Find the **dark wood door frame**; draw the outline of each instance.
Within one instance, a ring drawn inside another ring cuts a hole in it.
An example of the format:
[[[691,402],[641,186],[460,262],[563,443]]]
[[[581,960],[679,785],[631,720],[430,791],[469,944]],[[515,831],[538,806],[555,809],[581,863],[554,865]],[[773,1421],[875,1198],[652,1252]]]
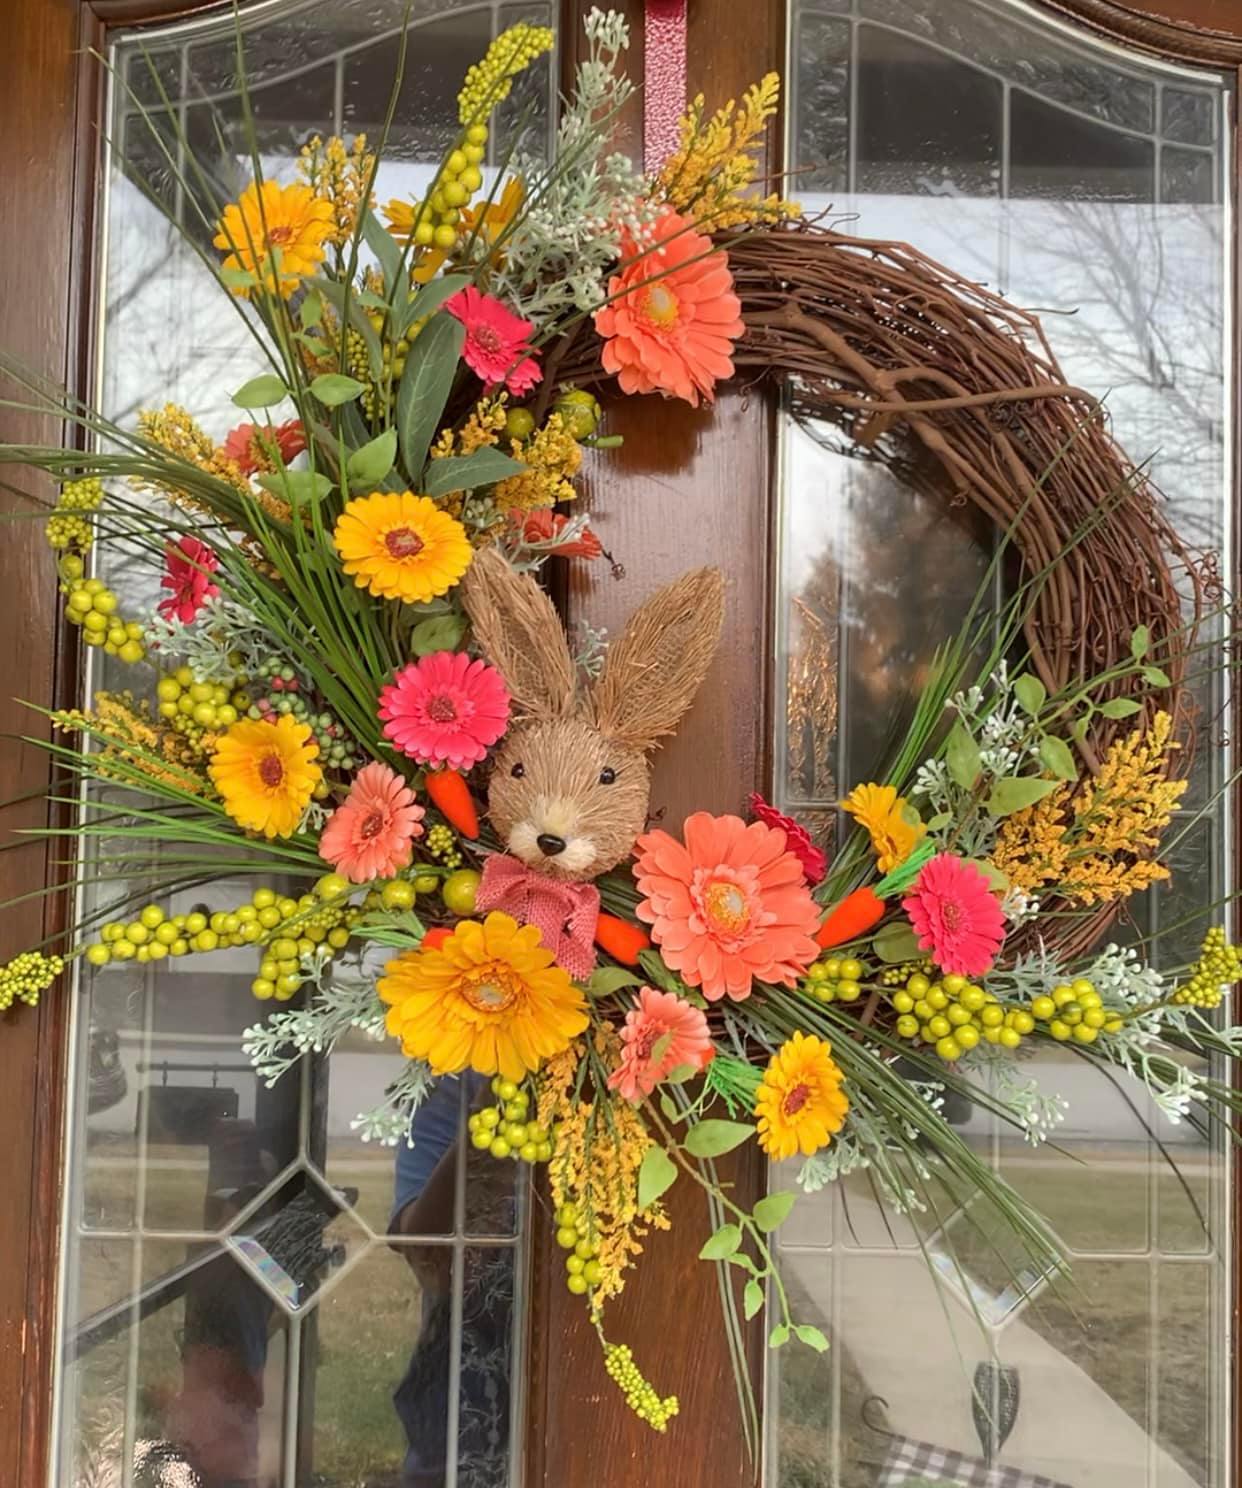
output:
[[[766,655],[755,658],[754,636],[768,634],[772,411],[758,398],[727,392],[712,413],[622,399],[611,414],[626,447],[588,472],[588,505],[607,522],[610,543],[630,572],[626,585],[593,575],[569,593],[569,609],[613,629],[639,596],[691,563],[718,562],[730,577],[731,616],[717,671],[685,730],[660,759],[653,800],[674,821],[694,805],[733,809],[769,776]],[[659,1237],[617,1315],[629,1339],[653,1341],[645,1361],[657,1387],[683,1397],[682,1431],[660,1439],[626,1414],[605,1377],[579,1301],[563,1291],[552,1246],[536,1244],[527,1480],[535,1488],[590,1482],[593,1488],[636,1488],[646,1484],[739,1488],[753,1480],[737,1429],[733,1382],[720,1339],[714,1274],[694,1260],[707,1219],[685,1194],[674,1207],[675,1230]],[[87,49],[105,44],[109,27],[164,22],[212,8],[208,0],[5,0],[5,46],[0,51],[0,201],[0,254],[7,276],[0,302],[0,347],[77,392],[89,391],[96,193],[103,89]],[[58,987],[35,1009],[17,1009],[0,1026],[0,1085],[7,1107],[6,1178],[0,1226],[0,1481],[18,1488],[45,1488],[50,1434],[69,999]],[[11,640],[0,663],[1,797],[18,797],[47,783],[47,756],[11,737],[38,732],[38,720],[10,699],[71,698],[77,686],[77,655],[63,636],[52,560],[34,523],[6,525],[0,549],[0,592],[7,596]],[[1216,68],[1242,68],[1242,4],[1224,0],[1043,0],[1047,8],[1131,46]],[[768,68],[782,67],[783,0],[690,0],[689,89],[727,99]],[[0,901],[64,876],[44,846],[30,845],[0,855]],[[0,918],[0,960],[63,921],[65,897],[53,896]],[[0,438],[14,442],[57,437],[49,422],[0,408]],[[4,495],[6,508],[49,499],[48,483],[26,473],[12,478],[25,496]],[[10,830],[47,819],[37,799],[10,810],[3,825]],[[641,69],[642,0],[623,0],[635,30],[634,71]],[[753,1194],[762,1178],[756,1165],[734,1175]],[[567,35],[578,35],[573,0],[565,0]]]

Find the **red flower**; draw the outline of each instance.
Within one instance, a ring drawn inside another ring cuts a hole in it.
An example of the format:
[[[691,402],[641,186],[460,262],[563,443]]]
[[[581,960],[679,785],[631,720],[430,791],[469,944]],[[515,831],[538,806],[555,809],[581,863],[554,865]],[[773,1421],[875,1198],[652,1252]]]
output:
[[[542,373],[530,350],[528,339],[533,329],[533,323],[513,314],[498,300],[482,293],[473,286],[468,286],[446,301],[445,309],[466,326],[466,336],[462,355],[467,364],[484,383],[489,390],[503,383],[511,394],[520,397],[527,393],[540,381]]]
[[[182,536],[175,545],[170,543],[166,549],[166,570],[161,582],[161,588],[170,590],[171,594],[160,601],[157,607],[160,614],[167,619],[176,619],[183,624],[191,624],[206,601],[219,595],[219,589],[208,577],[218,568],[218,557],[208,545],[191,536]]]
[[[524,543],[544,545],[547,552],[568,558],[580,558],[592,561],[602,555],[603,549],[598,537],[587,527],[583,527],[577,536],[559,544],[555,541],[570,519],[547,508],[537,508],[526,512],[514,511],[511,517]]]
[[[770,804],[759,793],[752,793],[749,799],[749,809],[752,816],[770,827],[778,828],[786,833],[786,847],[801,863],[808,885],[812,887],[821,882],[827,872],[827,859],[825,853],[816,846],[807,830],[796,820],[786,815]]]
[[[278,449],[281,461],[286,465],[306,448],[305,432],[300,420],[294,419],[274,427],[243,423],[228,433],[223,448],[226,456],[236,462],[243,475],[273,469],[272,449]]]

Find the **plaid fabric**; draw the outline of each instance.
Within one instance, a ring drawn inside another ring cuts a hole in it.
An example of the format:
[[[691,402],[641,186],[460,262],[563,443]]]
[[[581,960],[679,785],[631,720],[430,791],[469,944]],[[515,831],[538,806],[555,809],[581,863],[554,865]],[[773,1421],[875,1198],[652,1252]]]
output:
[[[941,1485],[952,1485],[956,1488],[1071,1488],[1065,1484],[1012,1467],[990,1466],[981,1459],[903,1436],[893,1436],[877,1482],[877,1488],[937,1488]]]

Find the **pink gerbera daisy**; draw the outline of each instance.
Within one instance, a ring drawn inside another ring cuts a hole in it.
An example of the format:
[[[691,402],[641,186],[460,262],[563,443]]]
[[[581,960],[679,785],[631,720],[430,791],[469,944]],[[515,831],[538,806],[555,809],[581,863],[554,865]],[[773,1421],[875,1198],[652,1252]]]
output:
[[[467,364],[485,384],[489,390],[503,383],[511,394],[521,397],[528,392],[540,381],[542,373],[529,348],[528,339],[533,329],[533,323],[514,314],[495,298],[482,293],[473,286],[468,286],[446,301],[445,309],[463,323],[467,331],[462,354]]]
[[[675,995],[644,986],[639,991],[636,1005],[628,1011],[620,1034],[622,1045],[619,1066],[608,1079],[609,1088],[620,1092],[624,1099],[637,1102],[650,1095],[657,1085],[679,1067],[688,1066],[700,1071],[710,1062],[715,1052],[704,1013]]]
[[[223,448],[226,456],[235,461],[243,475],[270,470],[273,465],[272,450],[277,448],[282,463],[287,464],[306,448],[305,432],[301,420],[293,419],[274,427],[243,423],[232,429],[226,437]]]
[[[785,833],[757,821],[748,825],[732,814],[718,817],[702,812],[691,815],[684,824],[684,845],[660,830],[639,837],[634,872],[643,899],[636,908],[638,917],[652,925],[652,939],[660,946],[663,961],[710,1000],[747,998],[755,980],[791,985],[816,958],[818,948],[813,938],[821,916],[807,889],[801,862],[786,847]]]
[[[510,698],[500,674],[481,660],[472,660],[463,652],[439,651],[398,670],[393,683],[381,689],[379,717],[385,722],[384,733],[404,754],[427,766],[465,771],[484,758],[487,751],[504,733],[509,720]]]
[[[799,860],[802,865],[807,884],[812,887],[822,881],[827,869],[827,857],[815,844],[805,827],[770,804],[759,793],[752,793],[749,799],[749,808],[753,817],[770,827],[782,830],[786,833],[786,846]]]
[[[1004,916],[986,875],[975,865],[949,853],[940,853],[924,865],[902,905],[912,924],[921,949],[929,951],[936,965],[945,973],[972,977],[982,975],[991,967],[1004,937]]]
[[[422,835],[423,807],[416,803],[412,790],[399,774],[383,763],[374,762],[362,768],[355,777],[345,802],[332,813],[320,837],[319,855],[353,883],[362,883],[390,877],[411,863],[413,839]]]
[[[218,568],[218,557],[210,546],[191,536],[181,536],[176,544],[167,544],[165,557],[166,565],[160,588],[172,591],[157,606],[159,613],[167,619],[175,619],[186,625],[192,623],[205,603],[219,594],[219,587],[210,581],[210,576]]]

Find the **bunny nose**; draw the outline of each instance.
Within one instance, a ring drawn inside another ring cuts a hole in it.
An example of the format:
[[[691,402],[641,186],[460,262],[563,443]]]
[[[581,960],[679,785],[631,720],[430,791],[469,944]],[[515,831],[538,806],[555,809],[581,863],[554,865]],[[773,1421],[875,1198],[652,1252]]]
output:
[[[536,839],[536,843],[543,854],[548,857],[553,857],[563,852],[567,845],[565,839],[557,835],[546,833],[540,833]]]

